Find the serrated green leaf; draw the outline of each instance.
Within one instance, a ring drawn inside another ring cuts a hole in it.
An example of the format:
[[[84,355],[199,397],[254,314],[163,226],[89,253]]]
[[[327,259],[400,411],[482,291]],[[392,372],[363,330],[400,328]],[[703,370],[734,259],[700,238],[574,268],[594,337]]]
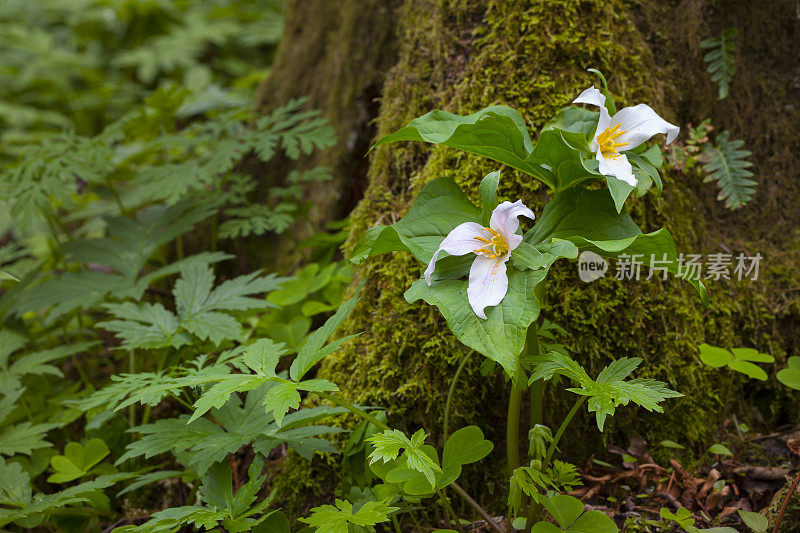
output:
[[[324,350],[325,343],[335,331],[346,317],[350,314],[360,299],[360,292],[366,282],[366,280],[357,288],[353,297],[342,305],[333,316],[328,319],[323,326],[312,333],[297,355],[291,366],[289,371],[291,379],[298,382],[311,368],[323,358],[331,352]],[[334,344],[338,348],[341,344]]]

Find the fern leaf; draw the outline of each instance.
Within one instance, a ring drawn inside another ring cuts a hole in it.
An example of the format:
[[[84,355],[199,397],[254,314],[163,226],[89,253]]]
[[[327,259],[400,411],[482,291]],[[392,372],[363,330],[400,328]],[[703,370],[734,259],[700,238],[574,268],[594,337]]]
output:
[[[720,38],[710,38],[701,42],[701,47],[710,50],[704,57],[704,62],[708,64],[707,70],[711,75],[711,80],[718,84],[718,97],[720,100],[726,98],[729,93],[729,85],[732,78],[735,73],[734,58],[735,45],[733,41],[739,31],[735,28],[728,28],[722,31]]]
[[[755,193],[756,181],[749,179],[754,175],[749,169],[753,164],[745,159],[751,155],[750,151],[741,149],[745,141],[739,140],[729,141],[729,131],[724,131],[716,136],[714,144],[706,144],[701,155],[703,163],[703,169],[707,175],[703,182],[715,181],[719,190],[718,200],[725,200],[726,207],[733,210],[738,209],[750,201]]]

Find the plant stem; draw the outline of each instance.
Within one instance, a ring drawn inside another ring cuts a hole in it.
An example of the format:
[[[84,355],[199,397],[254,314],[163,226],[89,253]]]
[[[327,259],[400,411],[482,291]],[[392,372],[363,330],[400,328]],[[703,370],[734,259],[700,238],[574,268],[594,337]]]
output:
[[[365,420],[370,422],[383,431],[387,431],[391,429],[388,425],[380,421],[365,411],[357,407],[342,399],[323,392],[313,391],[312,392],[322,398],[330,401],[337,405],[341,406]]]
[[[792,484],[782,504],[777,517],[775,523],[772,533],[778,533],[780,524],[785,511],[789,502],[789,501],[797,489],[798,485],[800,482],[800,472],[798,472],[794,479]]]
[[[383,431],[386,431],[391,429],[388,425],[378,420],[365,411],[339,398],[323,392],[311,391],[320,397],[347,409],[361,418],[370,422]],[[461,488],[457,483],[453,482],[450,486],[470,505],[499,533],[505,533],[491,518],[486,511]]]
[[[729,379],[727,384],[726,391],[725,400],[721,408],[719,427],[718,440],[722,441],[724,434],[724,427],[726,415],[728,410],[728,406],[730,399],[731,390],[733,386],[734,378],[734,371],[730,368],[728,369],[729,375]]]
[[[530,424],[532,428],[543,423],[543,392],[544,384],[542,380],[537,380],[531,385],[530,394]],[[538,356],[540,353],[540,347],[538,339],[538,325],[535,321],[529,327],[526,334],[526,353],[530,356]]]
[[[391,514],[391,518],[395,532],[396,533],[402,533],[400,529],[399,523],[395,514]]]
[[[473,507],[492,529],[498,533],[506,533],[492,518],[485,509],[484,509],[473,499],[454,481],[450,486],[470,505]]]
[[[519,432],[520,414],[523,395],[525,391],[519,384],[512,382],[512,388],[509,400],[507,418],[507,463],[508,473],[510,474],[520,465],[519,448],[520,437]]]
[[[443,432],[444,442],[446,442],[449,436],[449,419],[451,402],[459,376],[471,356],[474,352],[470,350],[464,357],[460,363],[452,379],[446,399],[443,426]]]
[[[543,469],[549,466],[549,464],[560,440],[567,427],[579,409],[588,398],[585,396],[580,396],[575,403],[563,421],[551,443],[542,464]]]
[[[584,396],[580,396],[562,422],[553,439],[542,462],[541,470],[543,471],[548,467],[557,447],[557,445],[571,421],[579,409],[588,398]],[[525,529],[525,533],[530,533],[532,527],[537,518],[541,515],[542,509],[542,505],[531,501],[528,511]]]
[[[134,375],[135,371],[135,350],[129,350],[129,373]],[[129,423],[131,427],[135,427],[135,408],[133,403],[128,409],[128,413]]]
[[[460,533],[465,533],[461,525],[457,515],[450,505],[447,499],[441,490],[436,491],[440,498],[446,511],[446,515],[450,517],[453,523]]]

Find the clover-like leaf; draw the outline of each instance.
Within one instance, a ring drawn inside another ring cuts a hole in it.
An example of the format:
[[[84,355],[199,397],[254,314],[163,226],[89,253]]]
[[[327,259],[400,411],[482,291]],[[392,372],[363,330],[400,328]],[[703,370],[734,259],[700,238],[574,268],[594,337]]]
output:
[[[593,510],[583,513],[584,505],[579,499],[566,495],[557,494],[550,498],[543,498],[542,502],[548,511],[558,524],[557,526],[549,522],[539,522],[533,526],[532,533],[617,533],[619,529],[610,517],[601,511]]]
[[[110,453],[108,448],[104,441],[97,437],[88,441],[85,446],[75,442],[71,442],[66,445],[63,455],[57,455],[51,458],[50,463],[55,473],[48,477],[47,481],[53,483],[65,483],[87,475],[92,468]]]
[[[722,348],[713,346],[703,343],[699,348],[701,361],[705,364],[717,368],[726,366],[732,370],[746,375],[751,378],[763,381],[767,380],[767,375],[765,371],[754,363],[758,362],[763,363],[769,363],[774,362],[774,358],[768,354],[761,353],[754,349],[750,348],[735,348],[730,351]]]
[[[476,426],[468,426],[458,430],[451,435],[445,444],[442,459],[443,478],[437,481],[437,488],[441,488],[457,480],[461,473],[463,465],[474,463],[486,457],[494,448],[493,443],[485,439],[482,430]]]
[[[778,372],[777,377],[780,382],[788,387],[796,390],[800,390],[800,357],[796,356],[792,356],[787,359],[788,366]]]

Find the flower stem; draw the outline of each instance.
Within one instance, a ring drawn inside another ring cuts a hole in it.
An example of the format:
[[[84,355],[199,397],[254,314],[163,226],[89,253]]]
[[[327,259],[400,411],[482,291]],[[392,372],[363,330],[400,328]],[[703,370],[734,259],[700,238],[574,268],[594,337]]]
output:
[[[518,384],[512,381],[512,388],[509,400],[507,418],[507,461],[508,473],[510,474],[520,465],[519,446],[520,439],[519,434],[520,413],[524,389]]]
[[[465,365],[474,352],[470,350],[464,357],[460,363],[452,379],[446,399],[444,416],[443,427],[443,434],[444,442],[446,442],[449,436],[449,419],[451,402],[459,376],[465,366]]]
[[[542,380],[537,380],[531,385],[530,394],[530,423],[532,428],[543,423],[543,392],[544,384]],[[530,356],[538,356],[540,353],[540,347],[538,339],[538,326],[536,321],[529,326],[526,336],[526,353]]]

